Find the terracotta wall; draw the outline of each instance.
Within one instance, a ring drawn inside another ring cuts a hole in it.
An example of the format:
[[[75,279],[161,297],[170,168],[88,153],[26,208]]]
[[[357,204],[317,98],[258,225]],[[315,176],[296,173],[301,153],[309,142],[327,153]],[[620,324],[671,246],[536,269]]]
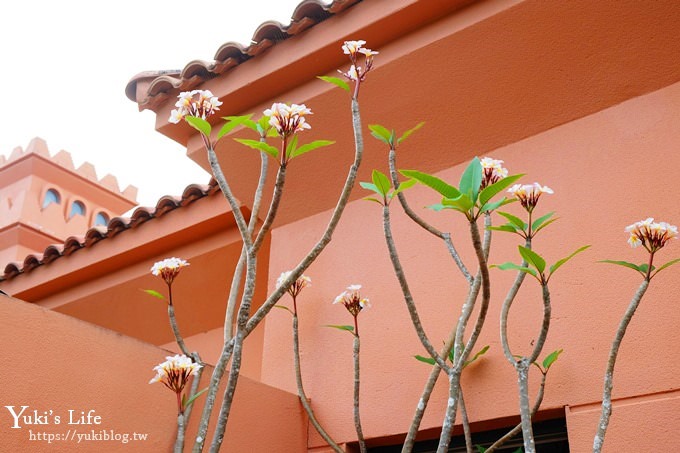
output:
[[[6,365],[0,369],[0,379],[3,383],[0,412],[0,437],[3,451],[96,452],[112,452],[123,451],[156,452],[171,451],[175,436],[176,406],[174,394],[160,384],[147,384],[154,375],[152,367],[165,360],[169,352],[148,344],[40,307],[0,295],[0,342],[3,346],[3,358]],[[273,444],[280,446],[283,451],[304,451],[307,443],[307,419],[300,409],[297,396],[242,377],[233,409],[237,415],[231,418],[223,451],[244,452],[268,452]],[[203,397],[197,404],[187,439],[193,438]],[[17,415],[23,406],[28,406],[19,421],[20,428],[14,428],[14,416],[5,406],[11,406]],[[36,410],[42,424],[23,422],[23,415],[35,415]],[[213,369],[208,368],[204,379],[205,383]]]
[[[629,224],[650,216],[677,224],[680,220],[680,210],[670,201],[679,187],[675,178],[660,176],[680,163],[677,148],[680,119],[680,84],[675,84],[487,153],[504,161],[512,173],[526,173],[525,182],[538,181],[553,188],[556,194],[542,198],[539,206],[542,213],[555,210],[561,219],[534,240],[534,248],[552,263],[585,243],[594,246],[560,270],[551,283],[553,306],[552,326],[545,351],[566,350],[551,373],[543,409],[560,411],[569,406],[569,438],[578,452],[591,445],[596,426],[592,413],[601,397],[603,372],[614,331],[641,278],[630,270],[596,262],[607,258],[645,262],[645,251],[629,249],[623,229]],[[351,416],[351,335],[322,327],[326,324],[352,323],[346,310],[330,303],[348,284],[361,283],[374,306],[361,314],[362,346],[362,417],[366,437],[382,437],[405,432],[430,368],[411,358],[415,354],[425,354],[411,326],[395,277],[392,274],[382,233],[380,208],[372,202],[356,201],[350,205],[331,245],[307,272],[314,282],[298,303],[301,311],[302,363],[311,396],[320,418],[339,440],[354,438]],[[670,268],[654,280],[628,332],[617,365],[614,396],[617,401],[605,451],[629,451],[632,425],[657,445],[680,445],[676,416],[666,416],[677,408],[678,365],[670,359],[680,338],[674,300],[680,285],[677,269]],[[395,237],[428,334],[435,344],[444,339],[458,315],[466,288],[441,243],[413,225],[395,204],[393,208]],[[488,322],[479,344],[492,346],[488,354],[464,376],[464,385],[471,419],[492,428],[494,421],[518,413],[514,371],[503,357],[498,337],[499,307],[514,274],[492,270],[493,292]],[[328,211],[276,229],[271,240],[270,285],[281,270],[288,268],[308,250],[327,222]],[[263,381],[293,391],[294,384],[290,361],[290,316],[281,310],[267,320],[263,364]],[[527,281],[510,316],[511,343],[519,351],[527,351],[537,334],[542,311],[536,282]],[[451,212],[435,214],[419,209],[430,220],[453,235],[467,264],[474,268],[463,221]],[[518,261],[517,238],[495,232],[490,262]],[[439,387],[422,428],[440,426],[447,395],[444,387]],[[439,202],[433,191],[420,187],[408,192],[415,208]],[[464,167],[457,165],[436,174],[456,184]],[[658,257],[661,263],[678,256],[678,244],[674,241]],[[421,146],[404,145],[400,154],[425,153]],[[445,155],[449,149],[427,147],[427,154]],[[437,134],[430,124],[417,134]],[[507,210],[521,215],[517,205]],[[636,446],[648,442],[639,437]]]

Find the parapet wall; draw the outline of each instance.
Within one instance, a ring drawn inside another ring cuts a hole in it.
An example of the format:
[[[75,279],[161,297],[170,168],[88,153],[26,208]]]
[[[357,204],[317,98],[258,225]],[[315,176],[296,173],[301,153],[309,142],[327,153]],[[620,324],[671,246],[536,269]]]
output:
[[[163,360],[169,352],[131,338],[19,300],[0,294],[0,341],[6,366],[0,368],[0,380],[4,383],[0,404],[0,437],[3,451],[92,452],[172,452],[176,426],[176,406],[174,394],[162,385],[147,383],[154,375],[152,368]],[[307,423],[296,396],[241,376],[227,432],[229,442],[222,451],[244,452],[265,452],[276,446],[278,451],[305,451],[307,444]],[[199,398],[192,417],[185,450],[189,452],[204,398]],[[203,380],[206,384],[213,369],[207,368]]]

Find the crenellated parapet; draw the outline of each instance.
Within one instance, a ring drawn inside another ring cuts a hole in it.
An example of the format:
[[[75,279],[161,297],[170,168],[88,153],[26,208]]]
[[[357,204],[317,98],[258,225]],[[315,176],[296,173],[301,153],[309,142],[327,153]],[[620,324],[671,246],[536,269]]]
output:
[[[114,175],[107,174],[101,178],[97,177],[96,170],[93,164],[89,162],[85,162],[76,168],[71,155],[68,151],[61,150],[53,156],[50,155],[46,141],[38,137],[34,137],[29,143],[25,150],[19,146],[14,148],[7,158],[0,154],[0,170],[32,155],[40,156],[48,160],[62,168],[94,183],[101,186],[107,190],[117,194],[135,204],[136,204],[137,190],[135,186],[129,185],[123,190],[120,189],[117,179]]]
[[[5,262],[22,258],[29,252],[41,251],[51,244],[64,242],[68,237],[83,234],[91,228],[98,226],[106,227],[111,219],[123,214],[136,206],[137,187],[129,186],[122,191],[115,176],[108,174],[101,178],[97,177],[95,167],[88,161],[76,168],[70,153],[62,150],[53,155],[49,152],[46,142],[40,138],[34,138],[25,149],[17,147],[6,157],[0,155],[0,245],[0,260]]]

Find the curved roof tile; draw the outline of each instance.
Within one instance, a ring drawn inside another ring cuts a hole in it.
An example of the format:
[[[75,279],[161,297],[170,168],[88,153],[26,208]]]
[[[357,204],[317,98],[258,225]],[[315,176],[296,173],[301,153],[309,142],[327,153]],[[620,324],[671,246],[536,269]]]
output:
[[[252,36],[250,45],[244,46],[236,42],[228,42],[221,45],[215,53],[214,62],[208,62],[197,60],[189,62],[182,70],[154,71],[143,72],[134,76],[128,83],[126,87],[126,95],[132,102],[137,102],[136,91],[137,83],[142,80],[150,81],[145,98],[137,103],[144,108],[160,103],[167,97],[167,93],[176,89],[189,90],[201,83],[227,71],[249,59],[261,54],[270,47],[297,34],[358,3],[363,0],[333,0],[329,3],[318,0],[303,0],[295,9],[291,17],[291,21],[287,26],[276,21],[267,21],[258,26]]]
[[[196,201],[219,192],[219,188],[215,180],[211,179],[207,185],[193,184],[187,186],[180,197],[168,196],[161,197],[154,208],[140,207],[134,210],[130,217],[115,217],[110,220],[107,226],[93,226],[82,236],[72,236],[67,238],[63,244],[55,244],[47,246],[42,254],[37,253],[26,256],[23,263],[11,262],[4,267],[4,275],[0,275],[0,282],[11,279],[23,273],[27,273],[42,265],[51,263],[63,256],[68,256],[82,248],[88,248],[103,240],[113,237],[129,229],[133,229],[146,222],[162,216],[176,209],[187,206]]]

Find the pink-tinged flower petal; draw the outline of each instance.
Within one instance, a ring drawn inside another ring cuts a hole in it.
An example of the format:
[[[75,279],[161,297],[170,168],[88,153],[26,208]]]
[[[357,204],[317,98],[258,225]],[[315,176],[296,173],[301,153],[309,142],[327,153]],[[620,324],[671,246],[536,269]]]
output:
[[[269,124],[276,129],[280,136],[287,137],[295,133],[312,127],[306,122],[305,115],[311,115],[312,111],[303,104],[296,104],[288,105],[284,103],[275,103],[268,109],[264,110],[263,115],[270,117]]]
[[[160,382],[170,389],[177,393],[181,393],[188,380],[189,376],[197,374],[202,365],[193,362],[192,359],[184,355],[166,356],[166,361],[152,368],[156,372],[156,376],[150,380],[149,384]]]
[[[342,303],[351,315],[356,317],[363,309],[371,307],[368,298],[362,298],[360,293],[361,285],[354,284],[349,286],[348,286],[346,290],[335,298],[333,304]]]
[[[648,218],[625,227],[624,231],[629,234],[628,243],[633,247],[637,247],[642,244],[651,254],[655,252],[664,246],[671,239],[677,239],[678,235],[678,231],[677,227],[666,222],[660,222],[656,223],[653,218]]]
[[[183,267],[189,266],[188,262],[180,258],[172,257],[155,263],[151,268],[151,273],[155,276],[161,276],[165,280],[168,285],[170,285]]]
[[[358,51],[360,50],[362,46],[366,44],[366,41],[362,40],[358,40],[354,41],[345,41],[342,47],[343,51],[344,54],[353,55]]]

